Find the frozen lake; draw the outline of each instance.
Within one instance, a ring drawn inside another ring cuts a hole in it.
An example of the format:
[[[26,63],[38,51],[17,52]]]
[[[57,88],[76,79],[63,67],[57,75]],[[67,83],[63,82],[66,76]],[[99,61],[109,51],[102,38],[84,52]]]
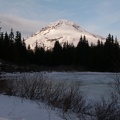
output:
[[[86,94],[88,99],[95,100],[99,100],[101,96],[109,97],[110,93],[114,91],[113,90],[110,86],[109,84],[113,83],[114,79],[115,79],[116,75],[115,73],[106,73],[90,72],[54,72],[50,73],[45,73],[47,74],[49,79],[52,80],[56,80],[60,81],[59,80],[76,82],[82,81],[82,83],[81,90]]]
[[[99,100],[102,95],[106,97],[108,97],[113,90],[109,85],[109,84],[113,82],[115,77],[116,77],[116,74],[114,73],[108,73],[92,72],[43,72],[42,71],[42,75],[46,77],[46,79],[54,81],[59,81],[74,82],[78,82],[82,81],[81,91],[82,91],[86,94],[88,99],[97,100]],[[12,73],[14,74],[8,73],[7,73],[3,75],[9,77],[21,76],[25,74],[25,73]],[[35,74],[39,74],[37,75],[41,74],[41,72],[36,72],[38,73],[26,73],[27,74],[30,76],[33,76]]]

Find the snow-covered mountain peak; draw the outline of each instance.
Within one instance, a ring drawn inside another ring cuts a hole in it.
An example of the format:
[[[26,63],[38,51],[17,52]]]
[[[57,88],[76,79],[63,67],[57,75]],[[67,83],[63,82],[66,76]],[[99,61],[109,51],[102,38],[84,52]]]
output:
[[[75,23],[64,19],[61,19],[55,22],[50,23],[50,26],[55,26],[64,24],[67,25],[75,25]]]
[[[71,27],[72,27],[78,30],[79,29],[83,31],[85,31],[81,28],[75,23],[71,21],[69,21],[65,19],[61,19],[55,22],[50,23],[49,27],[51,28],[55,28],[63,26],[68,27],[66,26]]]
[[[63,19],[59,20],[55,22],[51,23],[47,26],[43,28],[34,34],[32,35],[25,41],[27,45],[30,45],[33,50],[36,44],[36,40],[38,44],[38,45],[45,48],[45,49],[49,49],[53,48],[54,44],[56,40],[60,42],[62,45],[66,42],[71,43],[69,44],[73,43],[76,46],[79,41],[80,37],[82,36],[86,36],[87,39],[89,43],[93,43],[96,44],[98,39],[100,40],[104,40],[104,38],[98,35],[93,34],[83,29],[73,22],[66,20]]]

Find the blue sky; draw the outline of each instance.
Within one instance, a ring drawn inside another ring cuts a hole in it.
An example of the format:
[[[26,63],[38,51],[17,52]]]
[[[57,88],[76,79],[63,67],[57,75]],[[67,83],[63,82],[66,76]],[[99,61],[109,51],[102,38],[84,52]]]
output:
[[[110,33],[116,36],[120,39],[120,7],[119,9],[120,4],[120,0],[0,0],[0,19],[3,32],[4,31],[8,31],[12,28],[13,28],[15,32],[17,30],[21,31],[22,35],[25,37],[31,35],[31,34],[36,32],[43,27],[47,25],[51,22],[53,22],[60,19],[66,19],[74,22],[84,29],[88,31],[102,36],[105,37]]]

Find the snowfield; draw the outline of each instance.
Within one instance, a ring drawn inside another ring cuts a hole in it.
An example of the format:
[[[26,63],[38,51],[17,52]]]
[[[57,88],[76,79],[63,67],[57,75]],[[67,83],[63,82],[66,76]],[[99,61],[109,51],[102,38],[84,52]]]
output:
[[[46,76],[47,79],[54,81],[65,81],[69,83],[70,82],[78,82],[82,81],[82,85],[81,90],[82,91],[86,94],[87,98],[91,100],[96,101],[100,100],[101,95],[103,95],[107,98],[113,90],[109,85],[110,84],[113,82],[116,75],[115,73],[106,73],[88,72],[42,72],[43,75]],[[5,96],[6,95],[0,95],[0,120],[62,120],[59,115],[57,111],[53,110],[52,110],[47,106],[42,103],[39,104],[39,105],[35,102],[28,100],[24,99],[23,101],[21,98]],[[12,77],[18,76],[22,76],[24,74],[22,73],[12,73],[14,74],[9,73],[5,73],[4,76],[5,77],[13,76]],[[28,73],[29,75],[33,75],[34,73]],[[40,73],[35,73],[37,74],[42,74]]]

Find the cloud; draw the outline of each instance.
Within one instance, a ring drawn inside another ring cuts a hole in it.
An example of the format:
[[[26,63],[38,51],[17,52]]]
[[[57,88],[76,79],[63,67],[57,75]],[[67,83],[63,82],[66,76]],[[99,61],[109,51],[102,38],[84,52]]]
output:
[[[5,14],[0,14],[0,19],[2,28],[4,28],[1,30],[6,31],[10,31],[10,30],[12,27],[14,31],[20,31],[24,37],[25,37],[34,33],[43,27],[47,24],[49,23],[39,21],[31,20],[26,19],[11,15]]]
[[[42,1],[36,0],[14,0],[8,1],[10,0],[3,0],[5,1],[0,0],[1,1],[0,4],[0,12],[6,14],[16,15],[23,18],[30,19],[35,19],[39,16],[38,15],[42,13],[46,6],[46,5],[41,2]]]

